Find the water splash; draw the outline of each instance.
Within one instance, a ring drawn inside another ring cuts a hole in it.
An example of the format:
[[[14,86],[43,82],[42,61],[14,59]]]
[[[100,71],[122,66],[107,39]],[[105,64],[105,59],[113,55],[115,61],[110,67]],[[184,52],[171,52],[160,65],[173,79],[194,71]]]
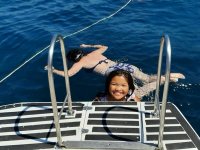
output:
[[[169,85],[173,87],[173,91],[176,92],[176,90],[180,89],[185,90],[190,90],[196,87],[200,87],[200,84],[198,83],[177,83],[174,85]]]

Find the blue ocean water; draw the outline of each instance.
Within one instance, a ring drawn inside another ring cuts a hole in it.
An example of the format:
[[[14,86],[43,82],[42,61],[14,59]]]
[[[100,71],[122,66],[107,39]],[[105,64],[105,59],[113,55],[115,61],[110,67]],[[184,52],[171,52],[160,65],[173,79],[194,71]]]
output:
[[[28,101],[50,101],[48,83],[47,72],[43,70],[47,62],[48,48],[29,61],[30,58],[47,47],[50,43],[53,35],[60,34],[66,37],[65,42],[66,48],[77,47],[81,44],[101,44],[108,45],[109,49],[105,53],[106,56],[114,60],[134,64],[148,74],[155,74],[157,71],[157,67],[160,39],[163,33],[168,34],[170,38],[172,47],[172,72],[182,72],[186,77],[186,79],[170,85],[169,94],[169,101],[174,102],[186,117],[200,136],[200,108],[200,80],[199,76],[200,72],[200,63],[199,59],[200,55],[200,2],[193,0],[188,1],[180,0],[173,1],[171,0],[156,1],[150,0],[132,0],[129,4],[129,0],[121,0],[117,1],[109,0],[84,0],[78,1],[68,0],[44,1],[46,0],[14,1],[8,0],[0,3],[0,72],[0,105]],[[76,75],[70,78],[72,97],[73,101],[80,101],[92,100],[98,91],[102,91],[104,87],[104,78],[94,73],[88,73],[82,70]],[[65,94],[64,78],[55,75],[57,97],[58,101],[63,101]],[[60,52],[57,48],[54,57],[54,66],[58,68],[62,69],[62,64]],[[76,32],[89,26],[96,22],[98,23],[76,34]],[[128,3],[124,9],[116,13],[115,12]],[[3,79],[16,69],[14,73],[4,80]],[[112,17],[107,17],[114,13],[115,13]]]

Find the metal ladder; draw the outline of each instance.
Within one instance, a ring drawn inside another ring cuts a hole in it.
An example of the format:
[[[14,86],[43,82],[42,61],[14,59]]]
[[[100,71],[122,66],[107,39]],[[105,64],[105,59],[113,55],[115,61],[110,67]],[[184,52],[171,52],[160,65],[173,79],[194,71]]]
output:
[[[72,108],[72,101],[71,97],[69,79],[68,74],[67,61],[65,57],[65,50],[63,37],[60,35],[55,35],[52,39],[49,51],[48,60],[48,76],[50,92],[52,106],[53,110],[54,118],[54,122],[56,129],[57,139],[57,143],[58,147],[64,147],[61,134],[59,120],[63,111],[65,107],[66,102],[68,102],[68,105],[67,116],[74,116],[75,112]],[[171,48],[170,41],[168,35],[163,35],[161,39],[159,56],[158,65],[157,78],[156,91],[154,105],[154,112],[151,114],[155,117],[159,117],[160,119],[160,125],[158,141],[158,148],[159,150],[163,148],[163,137],[164,125],[166,109],[167,98],[168,94],[169,80],[171,64]],[[65,79],[66,91],[67,94],[63,103],[63,105],[59,114],[58,116],[57,103],[54,84],[53,71],[53,66],[52,68],[53,60],[53,56],[55,44],[57,41],[57,39],[60,43],[61,51],[64,69],[64,75]],[[163,92],[162,103],[162,109],[160,110],[159,94],[160,86],[161,73],[162,59],[163,55],[164,43],[166,47],[166,63],[165,80]]]

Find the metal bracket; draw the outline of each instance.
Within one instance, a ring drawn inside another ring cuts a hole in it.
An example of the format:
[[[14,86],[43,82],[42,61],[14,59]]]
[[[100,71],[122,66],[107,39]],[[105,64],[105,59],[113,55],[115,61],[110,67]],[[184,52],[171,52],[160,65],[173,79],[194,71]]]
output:
[[[65,118],[75,118],[76,114],[76,110],[70,110],[72,111],[67,110],[65,116]]]

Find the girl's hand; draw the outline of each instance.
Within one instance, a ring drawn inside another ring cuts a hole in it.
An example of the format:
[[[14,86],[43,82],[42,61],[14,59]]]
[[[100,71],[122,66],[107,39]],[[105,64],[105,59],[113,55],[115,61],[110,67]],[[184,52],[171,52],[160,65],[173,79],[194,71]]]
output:
[[[48,70],[48,66],[45,66],[44,69],[46,72]],[[54,67],[52,65],[52,70],[54,70]]]
[[[45,66],[44,69],[46,72],[48,70],[48,66]]]
[[[81,44],[80,46],[81,48],[85,48],[89,46],[85,44]]]

